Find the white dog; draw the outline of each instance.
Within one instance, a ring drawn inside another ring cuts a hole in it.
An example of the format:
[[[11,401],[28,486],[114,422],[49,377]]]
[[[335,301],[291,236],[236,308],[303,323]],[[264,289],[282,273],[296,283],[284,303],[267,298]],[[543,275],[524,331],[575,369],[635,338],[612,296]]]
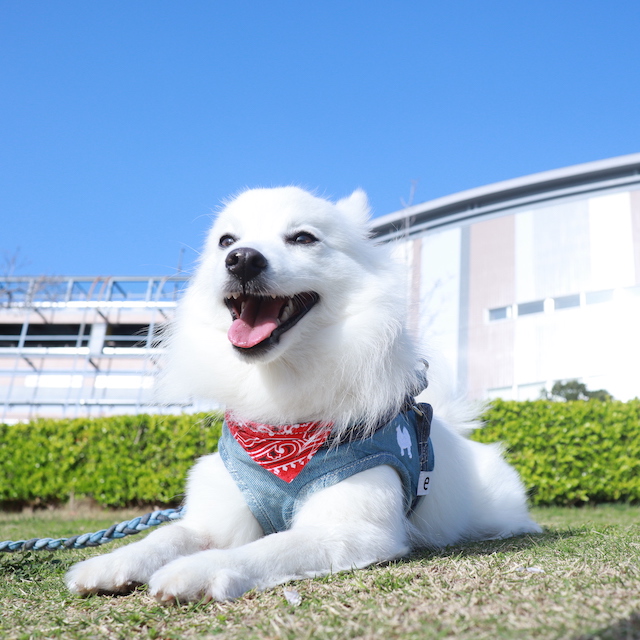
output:
[[[73,593],[124,592],[143,582],[160,602],[236,598],[252,588],[264,589],[294,579],[318,576],[398,558],[418,546],[438,547],[466,540],[503,537],[541,531],[527,514],[525,491],[515,471],[502,460],[499,447],[475,443],[463,437],[468,424],[447,424],[443,418],[456,412],[436,405],[428,445],[424,437],[428,424],[406,401],[425,385],[420,360],[404,325],[405,288],[385,246],[375,246],[367,237],[368,203],[361,190],[334,204],[294,187],[248,190],[227,204],[214,224],[197,271],[182,302],[170,337],[164,386],[175,393],[212,398],[228,407],[220,452],[200,459],[189,475],[185,518],[151,533],[146,539],[75,565],[65,577]],[[416,497],[418,483],[431,480],[428,496]]]

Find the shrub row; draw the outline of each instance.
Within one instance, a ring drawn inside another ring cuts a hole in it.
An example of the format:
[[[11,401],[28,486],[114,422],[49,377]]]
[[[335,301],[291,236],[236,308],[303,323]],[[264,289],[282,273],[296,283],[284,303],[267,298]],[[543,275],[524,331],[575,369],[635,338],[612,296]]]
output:
[[[627,403],[594,401],[552,402],[543,400],[528,402],[494,401],[483,417],[487,425],[472,435],[473,440],[484,442],[503,441],[507,459],[516,467],[530,492],[532,503],[540,505],[575,505],[590,502],[640,501],[640,400],[636,399]]]
[[[139,415],[87,420],[39,420],[28,424],[0,425],[0,503],[27,504],[54,504],[64,502],[71,496],[90,497],[103,506],[122,506],[145,503],[177,504],[182,497],[187,471],[197,457],[216,450],[221,427],[220,416],[197,416]],[[482,442],[503,441],[508,460],[517,468],[530,492],[532,503],[540,505],[572,505],[589,502],[640,501],[640,400],[621,402],[580,401],[563,403],[542,400],[531,402],[494,401],[483,416],[487,426],[473,433],[472,439]]]
[[[102,506],[123,506],[141,503],[174,504],[179,503],[183,493],[186,474],[197,456],[216,450],[221,424],[219,417],[184,415],[138,415],[96,419],[40,420],[26,424],[0,425],[0,502],[17,504],[47,504],[65,502],[70,496],[91,497]]]

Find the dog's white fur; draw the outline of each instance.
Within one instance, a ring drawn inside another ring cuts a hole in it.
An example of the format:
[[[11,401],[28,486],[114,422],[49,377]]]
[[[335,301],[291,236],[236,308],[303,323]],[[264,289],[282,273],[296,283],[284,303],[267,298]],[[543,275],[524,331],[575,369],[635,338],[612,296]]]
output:
[[[213,226],[197,272],[183,300],[169,338],[164,389],[182,397],[185,393],[214,399],[245,419],[272,424],[287,424],[318,420],[334,422],[334,430],[345,433],[354,422],[375,425],[379,417],[399,408],[407,392],[415,388],[419,357],[405,327],[405,287],[386,247],[374,245],[367,237],[368,203],[362,190],[334,204],[295,187],[249,190],[228,203]],[[463,436],[469,425],[456,416],[455,406],[436,406],[431,435],[436,457],[436,473],[432,489],[408,518],[404,514],[401,481],[392,467],[382,466],[365,471],[311,496],[298,511],[289,530],[265,536],[217,453],[202,458],[189,474],[185,518],[151,533],[146,539],[73,566],[66,578],[70,590],[80,594],[127,591],[135,583],[148,583],[150,591],[159,601],[237,598],[251,588],[268,588],[289,580],[322,575],[400,557],[416,546],[444,546],[464,540],[512,536],[541,530],[528,516],[524,488],[516,472],[502,459],[499,446],[474,443]],[[224,261],[228,253],[238,246],[254,248],[269,260],[261,282],[266,291],[284,297],[311,290],[319,294],[319,302],[266,353],[251,357],[232,346],[227,336],[232,316],[223,301],[230,277]],[[302,231],[318,241],[301,245],[290,240]],[[225,234],[234,240],[231,249],[219,244]],[[454,425],[442,421],[444,415],[453,416]]]

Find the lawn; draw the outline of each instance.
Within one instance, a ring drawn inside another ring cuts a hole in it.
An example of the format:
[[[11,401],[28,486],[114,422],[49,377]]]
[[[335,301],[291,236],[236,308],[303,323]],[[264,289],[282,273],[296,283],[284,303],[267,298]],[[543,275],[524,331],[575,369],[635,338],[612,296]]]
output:
[[[72,563],[124,543],[112,543],[99,550],[0,554],[0,638],[11,640],[45,638],[85,639],[174,638],[287,639],[372,638],[429,640],[433,638],[480,639],[522,638],[621,639],[640,638],[640,506],[607,505],[594,508],[569,509],[561,508],[534,509],[534,516],[545,528],[543,535],[455,546],[435,552],[419,552],[402,561],[288,585],[302,597],[299,606],[288,603],[283,586],[262,593],[251,592],[238,601],[165,607],[157,604],[143,588],[127,596],[78,598],[68,594],[63,584],[63,573]],[[75,533],[99,530],[139,512],[85,512],[48,511],[35,514],[0,514],[0,540],[39,537],[65,537]]]

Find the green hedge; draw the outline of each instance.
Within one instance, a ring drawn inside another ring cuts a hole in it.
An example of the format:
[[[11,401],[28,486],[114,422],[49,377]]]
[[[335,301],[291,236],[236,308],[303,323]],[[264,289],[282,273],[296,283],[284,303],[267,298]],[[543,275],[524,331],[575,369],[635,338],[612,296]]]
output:
[[[28,424],[0,425],[0,502],[17,504],[53,504],[67,501],[72,494],[76,497],[91,497],[102,506],[124,506],[142,503],[173,504],[180,502],[184,490],[186,474],[197,456],[216,451],[221,425],[219,417],[184,415],[138,415],[96,419],[54,420],[39,420]]]
[[[636,399],[627,403],[594,401],[552,402],[543,400],[528,402],[494,401],[484,416],[487,425],[473,434],[472,439],[483,442],[501,441],[505,444],[507,458],[518,470],[531,494],[531,501],[538,505],[571,505],[617,501],[640,502],[640,400]]]
[[[187,472],[197,457],[216,450],[221,427],[220,418],[202,415],[166,416],[137,415],[89,420],[41,420],[28,424],[0,425],[0,503],[20,505],[31,504],[53,504],[66,502],[72,494],[78,498],[86,496],[105,506],[123,506],[137,504],[177,504],[182,497]],[[521,474],[535,505],[571,505],[589,502],[640,501],[640,399],[625,404],[620,402],[580,401],[563,403],[542,400],[531,402],[494,401],[484,415],[487,426],[473,433],[472,438],[482,442],[503,441],[507,457]]]

